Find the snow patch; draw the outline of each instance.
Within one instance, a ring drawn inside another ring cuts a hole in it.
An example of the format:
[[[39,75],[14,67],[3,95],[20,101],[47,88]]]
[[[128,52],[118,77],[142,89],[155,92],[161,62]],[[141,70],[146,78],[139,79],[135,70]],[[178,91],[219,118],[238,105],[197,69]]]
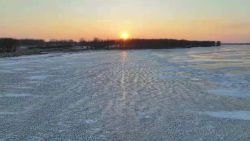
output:
[[[16,112],[0,112],[0,115],[15,115],[19,113]]]
[[[29,79],[32,80],[44,80],[48,78],[50,76],[48,75],[39,75],[35,76],[30,76]]]
[[[87,119],[89,120],[85,120],[85,123],[89,124],[93,124],[97,122],[97,120]]]
[[[2,94],[1,93],[0,98],[7,97],[16,97],[14,98],[21,97],[30,97],[33,95],[27,94]]]
[[[221,96],[225,96],[240,97],[249,97],[250,95],[250,93],[248,92],[238,90],[234,89],[225,89],[221,88],[223,89],[217,89],[209,90],[207,91],[211,94],[213,94]]]
[[[229,119],[244,120],[250,120],[250,111],[230,111],[232,112],[226,111],[221,111],[217,112],[206,112],[204,113],[212,117],[221,118]]]

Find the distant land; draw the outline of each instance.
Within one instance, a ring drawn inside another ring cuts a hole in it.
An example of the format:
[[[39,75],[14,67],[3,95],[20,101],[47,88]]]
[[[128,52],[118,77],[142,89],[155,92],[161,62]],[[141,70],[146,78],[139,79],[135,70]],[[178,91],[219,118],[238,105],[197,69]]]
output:
[[[47,41],[40,39],[22,39],[4,38],[0,38],[0,52],[2,57],[9,56],[18,56],[22,55],[41,54],[53,52],[72,52],[88,50],[111,50],[117,49],[115,50],[128,49],[165,49],[180,48],[203,47],[212,47],[221,45],[221,41],[194,41],[188,40],[166,39],[122,39],[104,40],[96,38],[90,41],[82,40],[78,41],[70,40],[53,40]]]

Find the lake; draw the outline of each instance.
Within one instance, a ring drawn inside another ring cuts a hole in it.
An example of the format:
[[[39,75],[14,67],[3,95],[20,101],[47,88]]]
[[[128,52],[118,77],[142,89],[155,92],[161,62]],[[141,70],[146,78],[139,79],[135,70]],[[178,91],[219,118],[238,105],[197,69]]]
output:
[[[63,53],[6,58],[0,58],[0,140],[109,140],[147,140],[192,141],[233,141],[237,140],[250,141],[250,46],[241,46],[226,46],[206,48],[148,50],[137,50],[89,51],[78,53]]]

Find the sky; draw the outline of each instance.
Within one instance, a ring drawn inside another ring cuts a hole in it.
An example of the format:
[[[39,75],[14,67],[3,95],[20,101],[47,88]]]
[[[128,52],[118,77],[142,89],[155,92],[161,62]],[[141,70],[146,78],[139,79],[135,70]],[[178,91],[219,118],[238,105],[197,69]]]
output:
[[[27,38],[39,38],[48,40],[53,39],[72,39],[76,40],[83,39],[89,40],[95,38],[109,39],[118,38],[122,32],[128,32],[132,38],[164,38],[198,40],[219,40],[225,42],[250,42],[250,0],[0,0],[0,37]]]

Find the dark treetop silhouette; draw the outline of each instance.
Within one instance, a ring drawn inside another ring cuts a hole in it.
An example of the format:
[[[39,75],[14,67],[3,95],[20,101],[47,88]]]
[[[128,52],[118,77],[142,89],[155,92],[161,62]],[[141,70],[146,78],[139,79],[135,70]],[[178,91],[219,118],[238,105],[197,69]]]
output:
[[[21,39],[1,38],[0,41],[0,52],[14,52],[18,51],[18,47],[26,47],[29,49],[38,49],[43,50],[50,49],[50,51],[53,51],[53,48],[60,52],[60,49],[73,49],[77,47],[85,50],[88,49],[92,50],[107,49],[163,49],[180,48],[201,47],[205,47],[220,46],[222,42],[218,41],[192,41],[186,40],[164,39],[136,39],[120,40],[122,39],[114,40],[102,40],[95,38],[94,40],[90,41],[81,40],[78,42],[71,40],[52,40],[47,42],[43,40],[27,39]]]

